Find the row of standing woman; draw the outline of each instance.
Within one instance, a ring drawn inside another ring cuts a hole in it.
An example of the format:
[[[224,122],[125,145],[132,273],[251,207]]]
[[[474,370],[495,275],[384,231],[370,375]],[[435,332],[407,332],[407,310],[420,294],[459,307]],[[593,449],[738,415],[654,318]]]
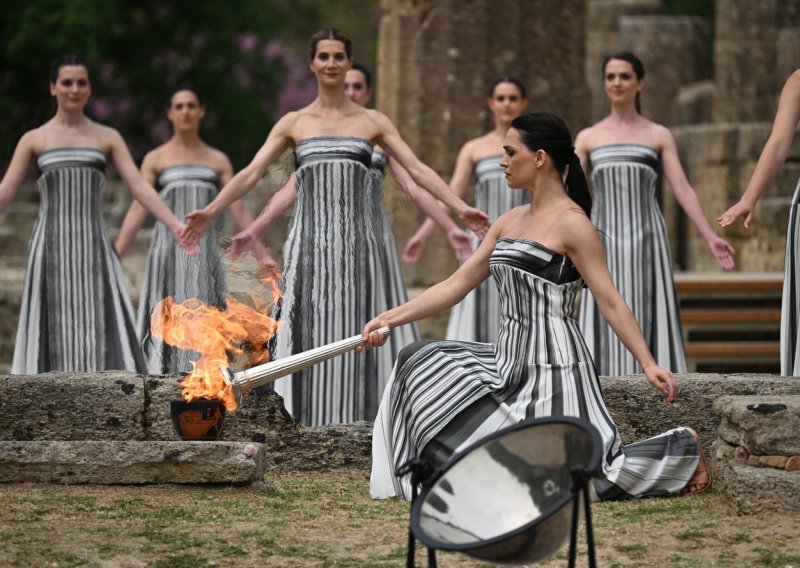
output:
[[[641,459],[632,446],[623,448],[602,403],[591,354],[572,318],[573,301],[585,280],[599,308],[652,383],[672,401],[678,392],[670,373],[655,362],[634,318],[618,295],[602,262],[597,234],[582,226],[592,200],[575,179],[582,161],[573,153],[568,131],[556,117],[539,114],[516,119],[504,140],[502,166],[513,190],[528,189],[532,205],[516,207],[500,219],[475,253],[452,278],[409,304],[385,312],[365,328],[365,338],[380,343],[370,332],[378,323],[401,324],[452,304],[492,273],[498,286],[499,322],[497,344],[455,343],[415,346],[401,353],[383,397],[375,433],[375,495],[405,492],[386,465],[404,456],[422,453],[441,460],[467,442],[511,422],[544,415],[565,414],[586,417],[601,429],[608,451],[607,486],[597,491],[604,496],[702,490],[710,480],[694,433],[680,428],[643,444]],[[83,168],[79,175],[97,171],[87,157],[110,152],[140,201],[168,225],[184,246],[192,250],[218,213],[250,189],[287,147],[294,146],[298,168],[295,176],[297,204],[284,254],[286,294],[279,313],[288,323],[278,337],[277,357],[350,335],[353,327],[399,299],[386,300],[384,274],[388,261],[385,219],[370,171],[375,142],[406,169],[409,177],[448,204],[483,237],[486,217],[451,194],[443,181],[417,159],[385,116],[350,101],[344,88],[351,60],[349,39],[333,29],[312,37],[309,65],[319,81],[319,97],[310,105],[279,120],[252,163],[229,181],[212,203],[187,216],[192,227],[186,230],[156,196],[148,181],[126,167],[119,135],[82,116],[89,88],[85,63],[57,67],[52,87],[60,108],[52,122],[23,136],[0,191],[5,208],[32,156],[39,162],[43,197],[52,178],[59,189],[83,186],[69,168]],[[631,111],[644,77],[626,57],[613,57],[604,67],[606,87],[613,106],[612,116],[577,137],[577,152],[589,152],[596,171],[616,158],[594,154],[605,147],[633,145],[651,150],[651,156],[634,155],[629,161],[654,169],[652,154],[661,155],[666,173],[677,189],[683,176],[669,132]],[[307,422],[345,421],[370,415],[369,403],[380,395],[376,380],[381,366],[374,352],[342,358],[334,367],[317,369],[284,388],[296,413]],[[48,216],[59,226],[71,215],[67,206],[51,207],[44,202],[32,243],[25,298],[57,297],[65,307],[59,326],[67,332],[84,298],[62,298],[48,288],[83,288],[35,273],[37,231],[48,229]],[[732,266],[730,246],[712,234],[692,191],[679,200],[705,236],[723,268]],[[199,154],[186,161],[179,143],[171,151],[169,145],[144,168],[152,181],[173,167],[187,167]],[[645,202],[648,215],[653,213],[651,173],[637,170],[644,197],[630,196],[628,203]],[[96,239],[70,234],[69,253],[80,247],[109,249],[107,235]],[[506,86],[524,101],[524,90],[513,81],[502,81],[491,90],[494,99]],[[651,227],[644,244],[663,237],[663,221]],[[49,152],[68,154],[47,174]],[[71,145],[80,131],[91,133],[80,150]],[[65,263],[65,281],[75,277],[76,266]],[[118,262],[112,256],[105,273],[119,273]],[[669,256],[660,250],[655,262],[669,265]],[[99,135],[112,132],[113,143],[104,145]],[[82,269],[95,281],[98,268]],[[123,230],[118,244],[122,250],[127,232]],[[419,400],[434,400],[438,403],[419,405]],[[66,129],[71,138],[57,137]]]

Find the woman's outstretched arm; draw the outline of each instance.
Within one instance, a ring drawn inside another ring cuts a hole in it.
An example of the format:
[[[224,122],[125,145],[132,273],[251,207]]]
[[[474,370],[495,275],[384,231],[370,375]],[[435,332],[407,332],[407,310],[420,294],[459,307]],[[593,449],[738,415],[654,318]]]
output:
[[[130,188],[134,198],[138,201],[172,232],[182,247],[195,255],[198,251],[197,239],[186,233],[183,224],[160,198],[153,186],[144,179],[137,168],[123,139],[116,130],[111,129],[112,133],[110,141],[110,152],[118,171],[120,175]]]
[[[728,270],[734,268],[735,264],[733,258],[734,248],[725,240],[718,236],[707,219],[695,191],[690,184],[681,165],[674,137],[667,128],[659,125],[657,127],[656,135],[660,145],[662,162],[665,174],[673,188],[677,201],[703,237],[716,261],[723,269]]]
[[[457,225],[448,214],[429,193],[418,186],[405,169],[394,158],[389,158],[390,169],[400,185],[417,204],[428,216],[426,222],[430,221],[443,229],[453,250],[459,260],[465,260],[473,251],[470,236]],[[412,254],[408,250],[408,243],[404,249],[403,260],[410,263],[416,262],[421,254],[425,243],[422,241],[419,251]]]
[[[736,220],[743,217],[745,229],[749,227],[753,219],[753,211],[756,204],[780,168],[785,162],[800,119],[800,69],[796,69],[790,76],[783,88],[771,133],[763,149],[751,178],[744,193],[738,202],[731,207],[718,218],[719,226],[726,227],[732,225]]]
[[[563,217],[559,224],[559,231],[563,236],[566,253],[577,269],[594,297],[600,312],[622,342],[641,366],[649,383],[667,397],[666,402],[673,402],[678,393],[678,389],[670,372],[658,366],[650,351],[639,326],[629,308],[615,287],[606,264],[604,250],[597,232],[588,217],[581,211],[573,210]]]
[[[135,198],[131,202],[122,224],[114,246],[117,253],[120,257],[124,256],[149,215],[149,212]],[[147,183],[154,186],[157,178],[156,163],[152,152],[146,155],[142,163],[141,170],[141,174]]]
[[[277,122],[269,134],[265,142],[248,165],[234,176],[223,188],[214,200],[204,208],[192,212],[187,215],[190,232],[199,236],[208,230],[214,218],[233,203],[255,187],[258,182],[266,173],[269,166],[281,156],[291,143],[289,132],[290,127],[296,118],[296,113],[289,113]]]
[[[28,168],[35,155],[34,141],[36,136],[36,130],[32,130],[24,134],[20,139],[16,147],[10,163],[0,184],[0,213],[6,210],[15,197],[20,186],[25,177]]]
[[[402,138],[393,123],[384,114],[370,109],[369,113],[379,131],[379,144],[407,170],[412,179],[421,187],[425,188],[457,214],[472,230],[481,237],[485,234],[490,224],[487,214],[464,203],[430,167],[422,163]]]
[[[505,220],[503,216],[491,227],[479,247],[460,268],[445,280],[429,288],[408,302],[380,314],[364,326],[362,333],[367,348],[383,345],[385,340],[381,334],[373,332],[384,326],[395,327],[431,316],[451,307],[462,300],[470,292],[490,276],[489,259],[499,237]]]

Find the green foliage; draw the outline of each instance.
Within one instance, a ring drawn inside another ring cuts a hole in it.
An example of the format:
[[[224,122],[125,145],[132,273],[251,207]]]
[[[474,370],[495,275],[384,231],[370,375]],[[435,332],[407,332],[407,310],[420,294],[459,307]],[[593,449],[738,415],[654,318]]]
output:
[[[170,133],[164,120],[165,101],[172,87],[188,82],[203,94],[208,109],[203,134],[208,142],[225,150],[239,167],[249,161],[273,122],[277,93],[291,61],[277,38],[283,21],[290,17],[317,21],[317,7],[308,4],[298,7],[286,2],[265,2],[261,0],[238,0],[234,3],[205,0],[140,0],[134,3],[123,0],[27,0],[4,5],[0,29],[0,140],[0,161],[7,161],[20,134],[50,118],[52,111],[48,88],[48,64],[61,53],[76,52],[88,57],[94,97],[87,113],[119,129],[139,158]]]
[[[670,14],[696,16],[713,20],[714,16],[714,10],[715,0],[664,0],[666,12]]]

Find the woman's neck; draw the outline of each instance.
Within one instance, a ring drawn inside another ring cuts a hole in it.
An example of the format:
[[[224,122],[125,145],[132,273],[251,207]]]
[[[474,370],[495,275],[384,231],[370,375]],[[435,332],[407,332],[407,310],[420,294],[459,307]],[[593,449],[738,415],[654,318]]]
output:
[[[612,104],[611,112],[607,118],[608,121],[621,126],[634,124],[640,120],[641,116],[636,109],[634,103],[627,103],[623,105],[616,105]]]
[[[502,141],[511,125],[511,121],[507,122],[498,120],[495,120],[493,129],[490,131],[490,135],[498,137]]]
[[[318,95],[316,101],[319,106],[324,109],[334,109],[339,108],[346,104],[349,100],[343,86],[323,86],[318,83]]]
[[[203,141],[200,139],[198,131],[194,130],[189,131],[175,131],[170,141],[176,147],[188,149],[195,149],[204,145]]]
[[[556,173],[548,176],[537,184],[534,188],[530,190],[531,196],[531,211],[544,211],[556,206],[560,206],[565,198],[570,199],[567,193],[560,175]]]
[[[54,123],[59,126],[70,127],[77,127],[88,121],[88,119],[85,115],[82,110],[78,111],[68,111],[59,107],[53,119]]]

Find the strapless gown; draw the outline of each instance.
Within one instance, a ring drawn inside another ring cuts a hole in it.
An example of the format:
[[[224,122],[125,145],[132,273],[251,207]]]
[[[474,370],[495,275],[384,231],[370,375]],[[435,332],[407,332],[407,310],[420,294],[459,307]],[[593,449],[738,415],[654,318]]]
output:
[[[496,344],[446,341],[416,343],[402,352],[383,398],[373,432],[371,490],[373,498],[387,498],[397,495],[410,499],[411,489],[409,476],[397,477],[393,473],[408,460],[421,456],[437,467],[446,461],[453,453],[509,425],[536,418],[567,416],[588,420],[598,429],[603,443],[603,479],[594,481],[594,491],[600,499],[666,494],[683,489],[699,464],[699,451],[694,438],[685,428],[677,428],[635,444],[623,445],[606,407],[592,359],[574,316],[576,299],[583,283],[569,259],[533,241],[518,239],[500,239],[491,257],[489,266],[500,297],[500,322]]]
[[[631,310],[657,363],[662,367],[676,373],[687,372],[679,310],[665,222],[655,195],[659,164],[657,149],[637,144],[613,144],[596,148],[590,152],[594,197],[592,219],[601,236],[609,269],[613,282]],[[604,376],[618,376],[641,373],[641,368],[602,317],[591,293],[585,289],[580,305],[580,326],[600,374]]]
[[[38,181],[41,199],[38,217],[34,225],[29,246],[20,315],[11,372],[15,374],[33,374],[51,371],[88,372],[107,370],[126,370],[145,373],[145,364],[136,333],[133,314],[121,265],[110,240],[102,214],[102,196],[106,183],[105,176],[106,156],[102,151],[91,148],[56,148],[41,153],[36,161],[40,174]]]

